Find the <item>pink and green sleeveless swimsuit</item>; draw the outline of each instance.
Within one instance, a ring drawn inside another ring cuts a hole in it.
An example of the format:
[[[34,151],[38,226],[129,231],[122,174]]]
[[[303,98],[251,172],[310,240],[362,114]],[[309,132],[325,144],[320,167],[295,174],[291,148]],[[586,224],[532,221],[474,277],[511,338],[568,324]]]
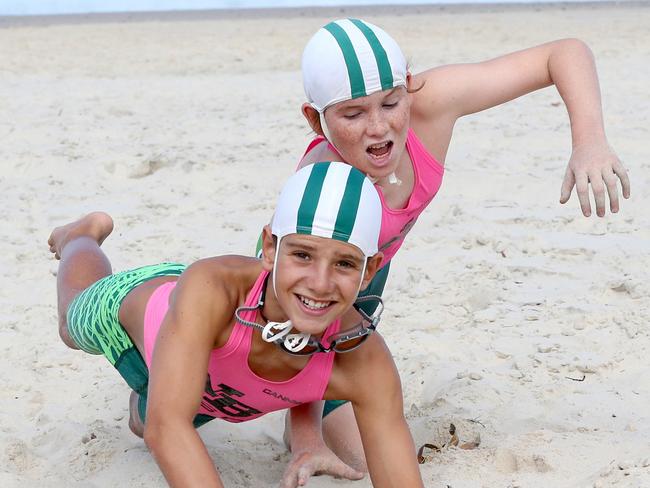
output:
[[[249,367],[248,358],[250,351],[252,334],[259,333],[251,327],[243,325],[235,321],[229,339],[225,345],[212,351],[209,360],[205,390],[197,416],[201,424],[213,418],[220,418],[232,422],[241,422],[253,419],[270,412],[285,409],[323,399],[331,374],[335,353],[317,353],[312,356],[305,367],[291,379],[279,382],[267,380],[256,375]],[[146,365],[150,366],[154,345],[160,326],[168,308],[169,298],[177,282],[168,282],[157,288],[151,296],[147,304],[144,321],[144,344]],[[253,306],[258,303],[268,272],[262,272],[245,300],[245,306]],[[324,341],[339,330],[340,322],[337,320],[327,328],[323,336]],[[242,318],[249,321],[256,321],[259,311],[242,312]]]

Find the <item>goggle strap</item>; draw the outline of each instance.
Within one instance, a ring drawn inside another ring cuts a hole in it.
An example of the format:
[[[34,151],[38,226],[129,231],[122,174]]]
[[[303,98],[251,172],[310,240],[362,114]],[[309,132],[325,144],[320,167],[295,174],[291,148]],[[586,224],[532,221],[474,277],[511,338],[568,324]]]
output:
[[[354,309],[361,315],[363,319],[370,323],[370,325],[373,329],[377,327],[379,323],[381,316],[383,312],[383,301],[381,297],[377,295],[366,295],[368,296],[358,297],[353,305]],[[358,305],[370,301],[375,301],[379,303],[375,310],[372,316],[370,316]]]

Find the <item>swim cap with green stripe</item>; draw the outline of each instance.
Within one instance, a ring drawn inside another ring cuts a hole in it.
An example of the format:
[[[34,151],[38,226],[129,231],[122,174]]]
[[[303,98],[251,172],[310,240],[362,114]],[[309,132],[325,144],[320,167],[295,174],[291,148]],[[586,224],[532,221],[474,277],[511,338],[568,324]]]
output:
[[[272,233],[279,239],[289,234],[305,234],[334,239],[352,244],[359,248],[367,258],[377,253],[382,214],[382,207],[378,193],[371,181],[362,173],[348,164],[337,162],[321,162],[304,167],[291,176],[284,186],[278,201],[271,226]]]
[[[369,95],[375,92],[406,85],[407,64],[405,58],[395,40],[379,27],[359,19],[342,19],[331,22],[318,30],[308,43],[303,53],[302,62],[303,85],[308,102],[320,113],[333,104],[343,101]]]

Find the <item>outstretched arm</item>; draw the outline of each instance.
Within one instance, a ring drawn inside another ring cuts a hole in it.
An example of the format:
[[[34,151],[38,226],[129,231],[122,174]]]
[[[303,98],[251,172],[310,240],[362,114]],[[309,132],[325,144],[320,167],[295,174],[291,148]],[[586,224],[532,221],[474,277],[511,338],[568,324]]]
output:
[[[622,164],[608,144],[605,134],[598,77],[592,52],[586,44],[576,39],[563,39],[513,53],[480,63],[443,66],[414,76],[414,86],[425,85],[414,97],[414,126],[418,124],[426,142],[426,128],[442,121],[449,129],[459,117],[493,107],[531,92],[554,84],[565,103],[570,119],[573,149],[562,186],[560,202],[565,203],[569,199],[572,189],[576,187],[583,214],[590,216],[589,184],[594,195],[598,216],[605,215],[605,190],[609,196],[611,212],[617,212],[619,208],[617,180],[621,183],[623,197],[628,198],[630,193],[629,179]]]
[[[621,183],[623,196],[628,199],[630,195],[630,184],[626,170],[607,142],[604,127],[598,78],[592,53],[586,45],[576,40],[566,40],[562,48],[556,49],[549,59],[549,70],[551,77],[566,105],[570,119],[572,135],[572,153],[562,185],[560,203],[566,203],[569,199],[574,186],[575,186],[584,216],[591,216],[591,208],[588,187],[590,183],[594,195],[597,215],[601,217],[605,215],[606,199],[605,190],[609,196],[611,212],[618,212],[619,206],[617,176]]]

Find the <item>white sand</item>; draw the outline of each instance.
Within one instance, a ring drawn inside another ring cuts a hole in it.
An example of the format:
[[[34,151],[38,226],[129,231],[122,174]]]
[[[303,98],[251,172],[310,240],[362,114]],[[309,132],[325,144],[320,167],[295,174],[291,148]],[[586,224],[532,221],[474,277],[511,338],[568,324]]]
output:
[[[359,14],[386,27],[399,41],[417,69],[443,63],[472,61],[560,37],[580,37],[590,44],[598,60],[609,139],[630,170],[634,194],[618,215],[584,219],[574,196],[566,207],[556,203],[570,148],[569,122],[554,88],[461,121],[452,142],[443,188],[396,257],[386,294],[387,312],[382,328],[403,377],[406,414],[418,444],[434,440],[451,419],[463,441],[479,432],[482,442],[477,450],[444,449],[421,467],[427,487],[650,487],[649,349],[650,293],[649,134],[650,7],[622,6],[411,10],[397,17],[387,9]],[[164,479],[143,444],[127,428],[127,387],[105,359],[69,350],[57,339],[54,263],[44,244],[51,228],[93,209],[105,209],[116,218],[116,233],[104,244],[117,269],[164,260],[190,262],[205,255],[252,252],[259,228],[267,221],[277,192],[311,136],[298,110],[303,97],[299,73],[300,52],[309,35],[326,20],[346,14],[324,11],[285,18],[276,13],[269,16],[161,16],[156,20],[62,22],[54,25],[0,23],[0,201],[3,213],[0,246],[2,261],[0,349],[3,360],[0,381],[0,486],[160,486]],[[275,487],[289,458],[281,442],[282,416],[275,414],[243,426],[216,421],[200,430],[228,487]],[[353,483],[318,477],[309,486],[370,486],[369,480]]]

